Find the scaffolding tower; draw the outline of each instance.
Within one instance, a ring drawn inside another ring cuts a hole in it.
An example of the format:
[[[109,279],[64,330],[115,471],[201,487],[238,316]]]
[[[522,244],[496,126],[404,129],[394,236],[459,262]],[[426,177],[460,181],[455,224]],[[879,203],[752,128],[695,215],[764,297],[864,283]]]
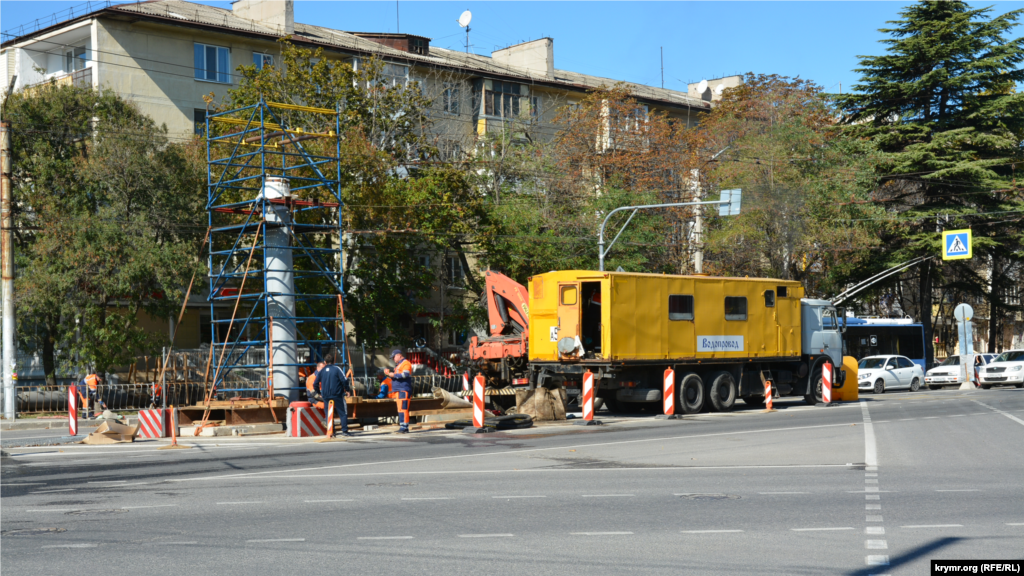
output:
[[[206,113],[208,180],[209,264],[209,290],[211,345],[207,371],[207,390],[243,397],[284,397],[297,401],[304,386],[299,375],[311,372],[317,362],[332,351],[340,360],[346,357],[342,298],[340,120],[337,110],[261,101],[238,109]]]

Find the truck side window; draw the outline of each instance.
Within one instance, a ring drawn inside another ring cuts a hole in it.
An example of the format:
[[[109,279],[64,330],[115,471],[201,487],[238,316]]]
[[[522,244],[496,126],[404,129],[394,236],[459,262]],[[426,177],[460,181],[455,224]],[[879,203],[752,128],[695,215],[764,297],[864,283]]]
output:
[[[577,289],[575,286],[563,286],[561,289],[561,304],[564,305],[571,306],[576,305],[578,300]]]
[[[675,321],[684,320],[694,320],[694,297],[691,295],[669,295],[669,320]]]
[[[784,286],[777,286],[777,293],[778,297],[783,298],[788,297],[788,287]]]
[[[765,307],[775,307],[775,292],[772,290],[766,290],[764,294]]]
[[[747,301],[746,297],[725,297],[725,320],[747,320]]]

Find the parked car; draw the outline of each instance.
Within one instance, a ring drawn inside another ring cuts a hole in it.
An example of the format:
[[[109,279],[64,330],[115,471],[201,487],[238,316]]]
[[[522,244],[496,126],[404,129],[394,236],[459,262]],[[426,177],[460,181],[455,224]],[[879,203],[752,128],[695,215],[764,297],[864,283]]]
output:
[[[905,356],[881,355],[867,357],[861,360],[858,365],[858,389],[870,391],[879,394],[891,389],[908,389],[912,391],[917,391],[924,380],[924,374],[923,369]]]
[[[980,372],[980,384],[983,389],[988,389],[995,385],[1012,385],[1018,388],[1024,388],[1024,350],[1012,350],[1004,352],[997,357]]]
[[[958,386],[963,383],[962,360],[961,355],[947,357],[942,363],[926,372],[924,380],[929,389],[934,390],[947,386]],[[990,362],[996,355],[992,354],[975,354],[974,363],[974,382],[980,382],[980,370]]]

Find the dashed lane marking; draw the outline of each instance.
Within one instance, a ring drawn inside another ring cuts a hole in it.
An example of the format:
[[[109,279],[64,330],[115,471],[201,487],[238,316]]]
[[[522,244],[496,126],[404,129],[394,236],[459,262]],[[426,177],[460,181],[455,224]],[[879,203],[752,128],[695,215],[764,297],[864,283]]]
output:
[[[890,564],[888,555],[867,555],[866,558],[866,564],[869,566],[887,566]]]
[[[34,483],[4,483],[0,484],[0,486],[19,486],[40,485],[45,485],[48,483],[40,482],[36,482]]]
[[[792,531],[802,532],[819,531],[837,531],[854,530],[854,527],[820,527],[816,528],[791,528]]]
[[[934,525],[910,525],[900,526],[901,528],[914,529],[941,528],[945,528],[964,527],[960,524],[936,524]]]
[[[888,549],[887,540],[865,540],[865,548],[868,549],[875,550]]]
[[[1024,523],[1006,523],[1007,526],[1024,526]]]
[[[413,536],[377,536],[373,537],[358,537],[357,540],[402,540],[413,539]]]
[[[44,549],[51,548],[94,548],[98,546],[97,544],[93,543],[84,543],[80,544],[70,544],[50,545],[46,545],[40,547]]]
[[[51,490],[35,491],[29,492],[32,494],[41,494],[50,493],[63,492],[74,491],[76,490],[72,488],[70,489],[57,489]]]
[[[248,543],[259,543],[282,542],[303,542],[307,539],[303,538],[283,538],[281,539],[254,539],[245,541]]]
[[[569,533],[572,535],[595,536],[614,535],[632,535],[634,532],[619,531],[621,532],[577,532]]]
[[[689,530],[681,531],[681,533],[694,534],[705,534],[728,533],[741,533],[744,531],[740,529],[721,529],[717,530]]]

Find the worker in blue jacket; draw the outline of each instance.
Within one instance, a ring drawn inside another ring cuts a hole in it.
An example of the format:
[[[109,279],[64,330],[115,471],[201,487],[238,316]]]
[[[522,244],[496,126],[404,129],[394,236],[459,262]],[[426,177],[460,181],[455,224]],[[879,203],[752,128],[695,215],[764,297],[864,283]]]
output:
[[[388,396],[396,400],[399,418],[399,433],[409,433],[410,401],[412,389],[412,364],[403,355],[401,350],[396,349],[390,354],[396,366],[394,371],[386,369],[384,373],[392,379],[392,391]]]
[[[347,437],[353,436],[348,429],[347,407],[345,398],[350,395],[351,390],[348,379],[342,369],[335,365],[333,354],[329,354],[323,359],[326,365],[316,375],[313,385],[313,390],[324,398],[325,415],[331,402],[333,399],[336,413],[341,418],[341,435]]]

